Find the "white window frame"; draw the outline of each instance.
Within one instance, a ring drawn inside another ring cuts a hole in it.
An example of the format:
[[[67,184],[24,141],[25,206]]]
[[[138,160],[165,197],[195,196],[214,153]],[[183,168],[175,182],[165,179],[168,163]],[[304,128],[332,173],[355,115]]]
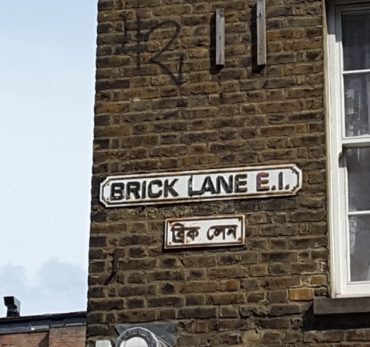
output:
[[[348,203],[347,174],[343,152],[347,148],[356,147],[370,147],[370,136],[362,136],[358,138],[344,138],[345,123],[344,114],[344,91],[342,73],[342,59],[341,20],[341,12],[349,10],[359,10],[363,9],[370,10],[370,2],[355,2],[336,1],[329,4],[328,19],[328,33],[327,40],[328,44],[327,69],[327,89],[328,117],[327,137],[329,145],[328,159],[329,182],[328,186],[329,192],[329,220],[331,256],[330,260],[331,282],[332,297],[343,297],[370,296],[370,281],[358,282],[350,282],[350,263],[348,213]]]

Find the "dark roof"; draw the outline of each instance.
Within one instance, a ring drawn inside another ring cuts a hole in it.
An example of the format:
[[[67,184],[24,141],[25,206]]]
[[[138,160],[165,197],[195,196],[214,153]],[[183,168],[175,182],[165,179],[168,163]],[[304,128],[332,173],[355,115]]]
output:
[[[79,311],[81,312],[76,312],[53,314],[49,314],[28,316],[14,317],[4,318],[0,318],[0,334],[5,334],[20,333],[40,331],[47,331],[51,328],[65,327],[72,326],[86,326],[86,311]]]

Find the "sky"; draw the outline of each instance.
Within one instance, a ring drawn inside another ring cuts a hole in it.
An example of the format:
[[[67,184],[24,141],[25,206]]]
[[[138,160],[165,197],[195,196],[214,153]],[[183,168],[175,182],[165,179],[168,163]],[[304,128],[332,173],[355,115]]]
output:
[[[0,0],[0,189],[0,318],[7,315],[2,296],[16,296],[21,302],[21,315],[28,315],[86,310],[91,168],[92,164],[92,148],[97,0]]]

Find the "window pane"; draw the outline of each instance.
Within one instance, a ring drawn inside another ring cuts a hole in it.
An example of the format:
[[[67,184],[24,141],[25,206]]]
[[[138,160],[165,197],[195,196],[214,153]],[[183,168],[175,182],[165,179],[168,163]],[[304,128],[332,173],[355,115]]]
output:
[[[370,210],[370,148],[364,148],[347,149],[346,154],[348,178],[349,200],[349,211],[359,211]],[[370,255],[370,248],[369,253]]]
[[[370,258],[370,215],[364,216],[353,216],[349,217],[350,239],[350,261],[351,281],[365,281],[370,280],[369,270]]]
[[[343,53],[344,70],[356,70],[370,68],[370,13],[363,10],[360,11],[346,12],[342,14],[342,31]]]
[[[356,136],[367,135],[369,134],[370,102],[370,74],[356,74],[354,75],[348,75],[344,76],[345,102],[345,128],[346,136]]]

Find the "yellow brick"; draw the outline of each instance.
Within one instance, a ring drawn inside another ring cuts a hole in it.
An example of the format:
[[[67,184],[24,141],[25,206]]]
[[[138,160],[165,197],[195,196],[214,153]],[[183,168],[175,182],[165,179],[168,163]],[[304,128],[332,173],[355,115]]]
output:
[[[289,289],[289,299],[292,301],[308,301],[313,299],[314,295],[314,290],[311,288],[292,288],[294,289]]]

